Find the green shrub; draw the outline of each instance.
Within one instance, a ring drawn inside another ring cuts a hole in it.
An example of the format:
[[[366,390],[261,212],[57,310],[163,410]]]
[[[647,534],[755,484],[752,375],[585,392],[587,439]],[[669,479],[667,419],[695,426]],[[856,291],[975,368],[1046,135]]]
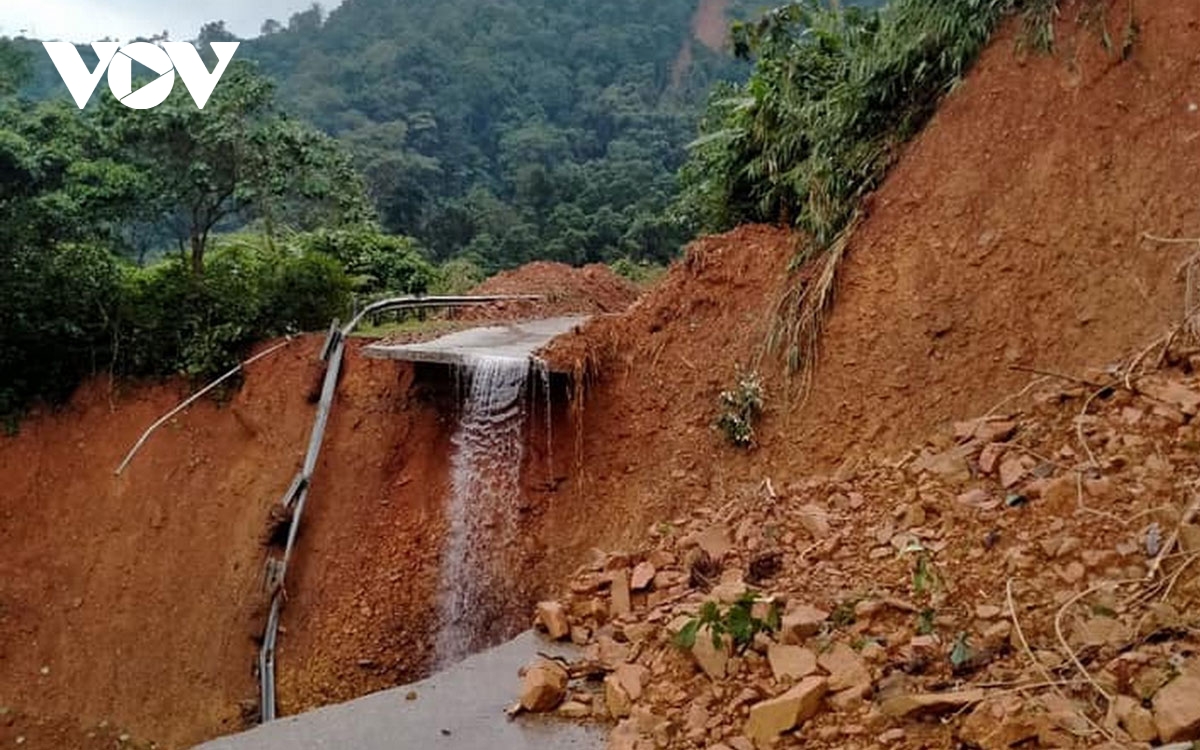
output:
[[[431,293],[442,295],[460,295],[465,294],[480,284],[486,278],[486,274],[478,264],[469,258],[456,258],[447,261],[438,268],[437,281],[430,290]]]
[[[766,13],[759,22],[734,26],[735,49],[744,56],[757,58],[755,72],[745,85],[717,89],[702,125],[702,136],[691,145],[691,157],[683,172],[682,211],[707,231],[722,230],[746,221],[793,223],[808,232],[820,246],[827,246],[848,223],[860,198],[877,184],[895,156],[897,147],[919,129],[944,94],[958,81],[987,41],[997,21],[1017,0],[894,0],[878,11],[828,9],[816,0],[805,0]]]
[[[764,603],[767,608],[764,618],[754,616],[754,608],[759,602],[754,594],[748,592],[722,612],[716,602],[710,601],[703,605],[699,616],[688,621],[675,637],[675,643],[679,648],[692,649],[700,629],[707,629],[711,636],[714,647],[721,648],[723,639],[729,637],[737,653],[742,653],[753,643],[755,636],[761,633],[772,633],[780,630],[781,618],[778,606],[775,602]]]
[[[196,377],[213,375],[236,365],[247,346],[264,337],[325,328],[333,318],[347,314],[351,283],[336,261],[319,253],[289,247],[269,249],[257,237],[237,236],[218,241],[202,276],[196,276],[178,257],[146,269],[130,269],[120,324],[122,348],[119,369],[130,374],[185,374]]]
[[[719,397],[720,412],[715,425],[733,445],[740,447],[751,447],[754,443],[754,427],[764,407],[764,396],[760,378],[757,372],[739,373],[734,389],[722,391]]]
[[[424,256],[417,242],[409,237],[384,234],[370,226],[352,229],[324,230],[298,235],[293,239],[293,243],[310,252],[319,252],[340,262],[352,279],[356,291],[363,293],[424,294],[438,281],[438,271]]]
[[[12,245],[0,248],[0,416],[18,413],[31,400],[38,397],[54,402],[68,397],[83,376],[109,364],[111,345],[110,327],[118,309],[121,290],[121,270],[118,262],[105,250],[88,244],[66,244],[53,249],[37,250]]]
[[[659,279],[666,271],[665,266],[643,262],[637,262],[628,257],[622,257],[610,263],[610,268],[618,275],[638,285],[648,285]]]

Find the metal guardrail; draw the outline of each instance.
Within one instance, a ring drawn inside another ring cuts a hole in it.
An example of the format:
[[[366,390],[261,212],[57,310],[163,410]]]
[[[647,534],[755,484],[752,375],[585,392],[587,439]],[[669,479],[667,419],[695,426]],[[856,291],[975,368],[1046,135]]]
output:
[[[496,302],[541,299],[535,295],[493,295],[483,296],[401,297],[381,300],[367,306],[339,329],[335,320],[331,326],[321,353],[321,359],[327,362],[320,399],[303,465],[281,500],[282,506],[291,513],[286,546],[282,559],[270,557],[266,564],[266,583],[271,595],[271,605],[258,658],[261,718],[264,723],[275,719],[277,715],[275,684],[276,649],[282,609],[286,598],[284,586],[287,569],[295,550],[296,541],[312,478],[319,457],[341,370],[346,339],[367,315],[395,309],[420,309],[468,306]]]

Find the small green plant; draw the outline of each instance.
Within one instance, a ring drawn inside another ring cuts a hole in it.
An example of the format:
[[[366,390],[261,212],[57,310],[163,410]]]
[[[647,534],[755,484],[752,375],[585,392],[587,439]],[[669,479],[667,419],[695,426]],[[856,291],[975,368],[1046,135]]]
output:
[[[852,626],[856,621],[855,608],[856,610],[857,600],[848,600],[839,603],[833,610],[828,619],[836,628],[844,628]]]
[[[921,552],[914,563],[912,581],[913,592],[918,595],[924,594],[934,590],[938,583],[936,574],[932,568],[927,553]]]
[[[755,425],[762,412],[764,405],[764,394],[760,377],[757,372],[752,371],[748,373],[739,372],[734,389],[721,392],[719,399],[720,412],[716,425],[724,434],[728,441],[737,447],[748,448],[754,444]]]
[[[954,644],[949,657],[953,668],[956,673],[967,668],[974,656],[974,652],[970,644],[968,632],[959,632],[955,639]]]
[[[933,633],[935,629],[936,610],[932,608],[924,608],[918,613],[917,622],[917,631],[919,635],[929,635]]]
[[[752,593],[747,593],[722,612],[717,603],[710,601],[704,604],[698,616],[688,621],[675,637],[676,646],[685,649],[693,648],[700,629],[708,628],[715,648],[721,648],[724,637],[728,636],[734,645],[736,653],[743,653],[750,645],[758,634],[763,632],[772,633],[779,631],[781,623],[781,616],[776,602],[768,603],[765,618],[755,617],[753,610],[759,599]]]

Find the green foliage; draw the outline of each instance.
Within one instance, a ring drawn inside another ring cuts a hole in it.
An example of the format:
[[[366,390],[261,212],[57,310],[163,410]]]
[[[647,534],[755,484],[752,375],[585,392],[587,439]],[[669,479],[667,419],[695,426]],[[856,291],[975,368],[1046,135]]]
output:
[[[944,94],[959,80],[1013,0],[894,0],[879,10],[826,8],[816,0],[807,0],[772,10],[756,23],[739,25],[734,29],[735,49],[758,60],[753,75],[745,85],[720,87],[713,95],[687,165],[682,172],[684,191],[679,210],[703,230],[721,230],[745,221],[793,223],[806,231],[822,247],[829,245],[849,221],[860,198],[877,185],[896,154],[897,147],[919,129]]]
[[[754,607],[760,603],[753,593],[747,593],[723,611],[714,601],[708,601],[703,605],[699,616],[688,621],[675,637],[677,647],[688,649],[693,648],[698,633],[703,629],[707,629],[711,636],[714,647],[721,648],[725,637],[729,637],[734,645],[736,653],[743,653],[751,644],[759,633],[773,633],[779,630],[782,617],[776,602],[763,602],[767,609],[764,618],[754,616]]]
[[[935,627],[936,610],[930,607],[927,607],[920,610],[917,617],[917,626],[916,630],[919,635],[930,635],[935,631]]]
[[[411,238],[384,234],[370,225],[338,230],[321,230],[296,237],[294,241],[310,251],[322,253],[339,261],[354,280],[356,291],[364,293],[425,294],[439,281],[439,271],[425,259],[417,242]]]
[[[269,112],[269,85],[248,74],[234,76],[234,83],[197,118],[194,104],[172,100],[151,115],[103,105],[84,112],[61,102],[26,103],[0,96],[0,415],[9,418],[34,400],[61,401],[88,374],[103,370],[126,375],[210,375],[235,363],[250,344],[262,337],[323,327],[348,309],[351,284],[339,260],[292,240],[275,241],[273,227],[340,226],[366,218],[360,185],[332,140]],[[379,240],[373,267],[387,268],[388,278],[424,289],[434,271],[409,244]],[[211,234],[221,223],[254,219],[265,234],[224,236],[206,259]],[[145,269],[132,265],[167,249],[173,238],[180,253]]]
[[[651,284],[661,278],[666,271],[666,267],[660,264],[645,262],[638,262],[628,257],[622,257],[610,263],[610,268],[618,275],[638,285],[643,286]]]
[[[956,673],[961,670],[967,667],[974,655],[969,639],[969,634],[966,632],[959,632],[956,637],[949,657],[953,668]]]
[[[623,256],[658,262],[669,260],[689,237],[687,229],[665,213],[677,193],[676,174],[706,91],[715,80],[743,78],[749,67],[728,54],[713,52],[689,37],[696,0],[613,0],[599,4],[585,0],[497,0],[483,5],[467,0],[420,3],[362,0],[341,5],[326,16],[310,10],[269,26],[271,34],[245,43],[239,54],[279,82],[281,99],[293,112],[335,136],[352,150],[387,230],[416,238],[438,263],[466,253],[489,272],[534,259],[604,263]],[[730,7],[736,15],[757,8],[750,0],[734,0]],[[690,68],[676,67],[690,55]]]
[[[130,111],[112,97],[104,97],[97,118],[116,144],[114,156],[146,178],[141,192],[150,218],[174,227],[177,241],[188,246],[193,272],[202,273],[209,236],[221,227],[238,226],[255,219],[260,220],[269,237],[280,224],[303,229],[361,224],[372,219],[361,181],[336,143],[326,136],[285,118],[276,110],[273,85],[243,62],[231,64],[204,110],[198,110],[184,87],[176,87],[167,101],[151,110]]]
[[[764,408],[764,395],[760,377],[757,372],[738,373],[734,389],[723,391],[719,396],[719,414],[715,424],[732,445],[745,448],[754,445],[754,427]]]
[[[65,243],[48,250],[31,250],[23,246],[0,242],[0,416],[16,413],[35,396],[55,400],[68,396],[82,376],[107,363],[112,322],[118,312],[121,277],[119,262],[107,251],[90,244]]]
[[[478,264],[466,258],[456,258],[443,263],[437,270],[437,279],[430,291],[434,294],[445,295],[458,295],[465,294],[484,281],[485,275]]]
[[[350,281],[336,261],[320,253],[284,247],[271,247],[261,238],[240,236],[218,241],[204,274],[197,276],[178,258],[144,269],[129,268],[124,282],[122,314],[117,322],[116,368],[123,373],[146,375],[184,374],[195,377],[211,376],[236,364],[245,348],[262,337],[324,328],[333,317],[344,316],[349,307]]]

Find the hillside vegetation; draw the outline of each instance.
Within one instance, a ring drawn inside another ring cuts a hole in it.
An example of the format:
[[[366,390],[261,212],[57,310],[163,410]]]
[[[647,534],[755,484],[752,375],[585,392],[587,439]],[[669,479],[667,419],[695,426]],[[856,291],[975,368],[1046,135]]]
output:
[[[284,25],[266,24],[266,35],[247,44],[242,54],[279,82],[281,97],[291,111],[337,137],[353,151],[386,229],[418,238],[436,260],[464,254],[490,271],[538,258],[578,263],[626,258],[663,261],[670,258],[688,236],[664,211],[676,193],[675,176],[706,94],[715,80],[741,80],[746,70],[726,51],[710,49],[692,37],[696,0],[586,2],[582,0],[502,0],[481,5],[467,0],[427,3],[350,0],[323,18],[318,8],[294,16]],[[751,3],[728,3],[731,13],[743,13]]]

